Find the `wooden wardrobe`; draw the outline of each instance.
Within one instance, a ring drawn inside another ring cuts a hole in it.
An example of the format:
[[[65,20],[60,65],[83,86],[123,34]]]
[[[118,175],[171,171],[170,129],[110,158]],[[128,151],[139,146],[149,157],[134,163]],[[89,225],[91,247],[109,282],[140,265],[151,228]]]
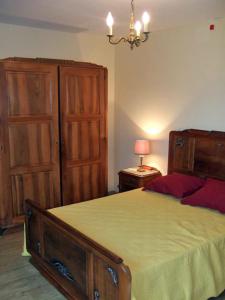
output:
[[[0,61],[0,199],[0,228],[6,228],[22,222],[24,211],[24,200],[28,198],[37,202],[44,208],[50,208],[96,198],[106,195],[107,189],[107,68],[93,64],[51,59],[34,59],[8,58]]]

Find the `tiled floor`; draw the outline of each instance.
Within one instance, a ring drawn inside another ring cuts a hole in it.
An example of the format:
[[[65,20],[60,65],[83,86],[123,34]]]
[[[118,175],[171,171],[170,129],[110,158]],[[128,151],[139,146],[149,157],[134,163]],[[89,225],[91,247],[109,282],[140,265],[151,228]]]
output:
[[[0,299],[3,300],[65,300],[65,298],[42,276],[40,274],[29,262],[29,257],[22,257],[21,254],[23,242],[23,232],[21,231],[1,236],[0,237]],[[225,300],[225,292],[220,297],[214,298],[209,299],[211,300]],[[106,299],[100,299],[103,300],[108,300]],[[159,300],[164,300],[162,299],[156,299]]]

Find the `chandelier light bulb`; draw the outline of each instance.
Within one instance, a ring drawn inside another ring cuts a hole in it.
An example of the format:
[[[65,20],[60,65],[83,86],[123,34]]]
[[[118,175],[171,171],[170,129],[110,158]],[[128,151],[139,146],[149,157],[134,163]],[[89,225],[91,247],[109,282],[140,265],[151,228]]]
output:
[[[140,37],[142,26],[141,22],[140,21],[136,21],[135,24],[135,28],[137,36]]]
[[[112,35],[112,29],[114,22],[113,16],[112,16],[111,12],[109,12],[106,19],[106,23],[109,28],[109,35]]]
[[[148,12],[145,11],[142,16],[142,20],[144,25],[144,32],[148,32],[149,31],[148,26],[148,25],[150,21],[150,14],[149,16]]]
[[[112,15],[110,11],[107,16],[106,22],[109,27],[113,25],[114,24],[114,20]]]

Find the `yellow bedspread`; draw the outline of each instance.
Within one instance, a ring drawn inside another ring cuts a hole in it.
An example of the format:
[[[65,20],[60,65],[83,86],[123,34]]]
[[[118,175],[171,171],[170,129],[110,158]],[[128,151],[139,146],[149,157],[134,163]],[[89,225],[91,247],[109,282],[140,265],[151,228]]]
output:
[[[50,212],[124,259],[124,263],[129,266],[132,276],[132,300],[205,300],[220,293],[225,287],[225,216],[216,212],[201,208],[184,206],[172,197],[138,189],[128,192],[78,204],[52,209]]]

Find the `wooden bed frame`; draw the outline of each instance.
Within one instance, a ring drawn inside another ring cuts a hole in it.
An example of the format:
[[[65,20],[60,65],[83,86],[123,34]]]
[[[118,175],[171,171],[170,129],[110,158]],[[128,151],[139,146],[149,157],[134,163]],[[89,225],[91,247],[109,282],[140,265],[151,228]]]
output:
[[[31,201],[27,199],[26,204],[26,230],[27,248],[32,256],[31,261],[48,280],[52,283],[69,299],[74,299],[81,300],[85,299],[92,300],[131,300],[131,274],[128,266],[124,265],[123,259],[106,249],[56,217],[39,207]],[[216,131],[204,131],[191,129],[183,131],[173,131],[170,133],[169,148],[169,156],[168,173],[177,172],[190,174],[205,177],[213,177],[219,179],[225,180],[225,133]]]

